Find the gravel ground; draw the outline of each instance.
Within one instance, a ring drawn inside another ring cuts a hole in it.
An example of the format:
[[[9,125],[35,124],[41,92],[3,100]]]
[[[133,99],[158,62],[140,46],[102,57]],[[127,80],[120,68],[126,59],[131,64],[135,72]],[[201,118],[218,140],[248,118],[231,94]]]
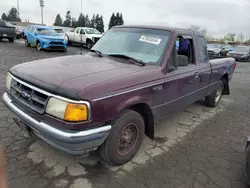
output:
[[[201,102],[188,106],[185,110],[172,114],[167,115],[165,119],[156,127],[156,140],[152,141],[145,137],[142,147],[137,156],[129,163],[120,167],[111,167],[102,162],[98,156],[93,156],[81,159],[76,159],[58,152],[42,142],[28,136],[15,125],[12,119],[12,115],[6,107],[0,101],[0,142],[6,152],[7,163],[8,183],[10,188],[24,188],[63,187],[78,188],[126,187],[141,188],[145,187],[156,188],[161,187],[192,188],[212,188],[216,187],[223,188],[242,188],[246,187],[244,181],[242,167],[243,169],[244,154],[245,144],[247,136],[250,135],[250,129],[248,125],[250,121],[249,112],[249,103],[250,99],[248,94],[250,90],[250,64],[244,63],[238,63],[235,75],[231,83],[231,95],[228,97],[223,97],[223,100],[219,107],[213,109],[205,107]],[[0,42],[0,96],[4,91],[4,76],[9,68],[20,63],[40,59],[73,54],[79,54],[80,49],[76,47],[70,47],[66,53],[56,52],[39,52],[31,48],[25,48],[22,41],[17,41],[13,44],[6,42]],[[82,52],[86,53],[86,49]]]

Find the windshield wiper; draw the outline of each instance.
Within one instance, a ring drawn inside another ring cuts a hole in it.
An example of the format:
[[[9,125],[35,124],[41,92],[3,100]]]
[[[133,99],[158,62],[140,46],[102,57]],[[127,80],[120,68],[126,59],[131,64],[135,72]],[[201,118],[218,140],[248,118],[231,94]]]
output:
[[[90,52],[92,52],[96,53],[99,57],[103,57],[103,56],[102,52],[101,52],[97,50],[91,49]]]
[[[118,57],[131,60],[136,64],[138,64],[142,66],[143,66],[147,65],[142,61],[129,56],[122,54],[108,54],[108,56],[117,57]]]

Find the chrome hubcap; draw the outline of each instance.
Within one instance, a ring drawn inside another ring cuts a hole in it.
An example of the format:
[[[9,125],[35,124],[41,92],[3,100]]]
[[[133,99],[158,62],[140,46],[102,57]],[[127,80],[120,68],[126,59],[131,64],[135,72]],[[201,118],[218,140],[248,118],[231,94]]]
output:
[[[218,103],[221,97],[222,92],[221,88],[219,89],[218,89],[216,93],[215,102]]]
[[[39,42],[37,45],[37,49],[40,50],[41,50],[41,47]]]

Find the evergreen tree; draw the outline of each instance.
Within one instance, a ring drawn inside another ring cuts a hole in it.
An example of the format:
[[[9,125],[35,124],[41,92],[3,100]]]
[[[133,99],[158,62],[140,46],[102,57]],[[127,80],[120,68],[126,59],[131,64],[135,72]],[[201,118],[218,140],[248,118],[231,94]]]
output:
[[[10,21],[21,21],[21,20],[18,16],[18,12],[16,8],[12,7],[14,8],[11,8],[7,17],[7,20]]]
[[[72,23],[71,27],[74,28],[78,27],[77,26],[77,22],[76,18],[72,18]]]
[[[63,22],[62,18],[61,18],[60,14],[57,14],[56,18],[55,19],[54,25],[57,26],[62,26]]]
[[[88,14],[85,16],[85,27],[91,27],[91,24]]]
[[[77,23],[77,27],[85,27],[85,16],[81,13],[79,16]]]
[[[100,17],[98,13],[95,18],[95,25],[94,25],[97,30],[100,30],[96,28],[99,28],[100,24]]]
[[[95,13],[92,17],[92,18],[90,22],[90,27],[95,28],[96,24],[96,18]]]
[[[115,17],[114,26],[119,25],[120,25],[120,16],[119,12],[117,12]]]
[[[101,33],[104,33],[104,25],[103,16],[101,15],[99,24],[98,29]]]
[[[120,13],[120,25],[124,25],[124,22],[122,13]]]
[[[1,19],[7,21],[7,16],[4,12],[1,17]]]
[[[113,13],[110,19],[109,24],[109,29],[113,27],[114,25],[115,27],[115,14]]]

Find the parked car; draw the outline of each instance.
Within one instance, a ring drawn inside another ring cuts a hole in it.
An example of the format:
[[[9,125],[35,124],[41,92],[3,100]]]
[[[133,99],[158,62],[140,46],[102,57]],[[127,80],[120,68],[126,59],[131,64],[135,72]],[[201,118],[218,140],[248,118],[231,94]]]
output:
[[[59,35],[53,28],[46,26],[35,25],[31,25],[24,31],[25,47],[34,46],[40,51],[41,50],[47,49],[45,50],[61,50],[66,51],[67,49],[67,42],[64,38],[64,37]]]
[[[85,45],[88,49],[91,49],[94,44],[102,37],[102,35],[98,30],[94,28],[82,27],[78,27],[72,32],[66,32],[67,39],[69,44],[72,43],[77,43]]]
[[[209,56],[220,56],[221,48],[222,50],[222,45],[220,44],[209,44],[207,45],[208,49],[208,52]]]
[[[53,28],[59,35],[64,36],[66,35],[66,32],[71,32],[69,31],[73,29],[72,28],[57,26],[53,26]]]
[[[21,26],[15,26],[15,30],[16,38],[18,39],[23,38],[24,34],[24,28]]]
[[[3,20],[0,20],[0,40],[4,39],[4,38],[9,40],[9,42],[14,42],[15,38],[15,27],[10,23]]]
[[[3,96],[3,101],[20,120],[16,120],[17,124],[25,130],[38,137],[54,147],[71,155],[84,155],[99,148],[103,159],[112,165],[121,165],[132,159],[140,147],[145,133],[149,138],[154,139],[155,123],[168,113],[179,109],[200,99],[205,98],[205,104],[210,107],[216,107],[220,102],[222,95],[230,95],[229,84],[236,66],[235,60],[231,58],[209,60],[205,38],[201,35],[196,35],[193,31],[166,27],[146,26],[119,26],[111,29],[100,39],[86,55],[80,55],[37,60],[30,63],[20,64],[10,69],[6,79],[6,92]],[[176,49],[176,38],[179,42],[179,48]]]
[[[246,62],[250,61],[250,47],[248,46],[236,46],[234,50],[228,53],[227,54],[228,57],[232,57],[236,59],[238,61],[246,61]]]
[[[229,44],[225,45],[222,45],[222,48],[220,52],[220,56],[226,57],[228,52],[233,51],[234,47],[231,45],[227,45]]]

